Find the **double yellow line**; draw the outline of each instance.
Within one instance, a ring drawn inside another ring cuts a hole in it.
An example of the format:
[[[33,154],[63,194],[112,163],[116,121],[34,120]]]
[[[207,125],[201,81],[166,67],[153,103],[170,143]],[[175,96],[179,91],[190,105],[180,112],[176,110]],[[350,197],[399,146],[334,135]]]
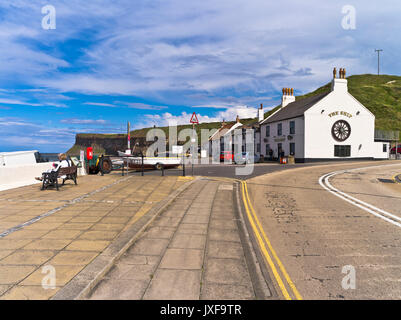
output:
[[[258,218],[250,200],[247,187],[247,183],[241,180],[241,186],[245,209],[249,220],[258,242],[260,248],[267,262],[268,263],[280,289],[285,299],[292,300],[290,293],[281,277],[280,272],[297,300],[302,300],[302,297],[295,286],[285,269],[284,266],[277,255],[263,229]],[[279,266],[276,269],[276,263]],[[273,261],[272,257],[274,258],[275,262]],[[269,253],[270,250],[271,256]]]

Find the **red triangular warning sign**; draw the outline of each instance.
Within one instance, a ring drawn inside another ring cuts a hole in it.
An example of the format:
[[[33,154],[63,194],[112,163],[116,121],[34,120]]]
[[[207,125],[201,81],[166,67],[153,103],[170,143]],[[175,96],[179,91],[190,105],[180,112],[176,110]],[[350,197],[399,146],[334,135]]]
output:
[[[190,122],[190,123],[195,124],[199,124],[199,122],[197,116],[195,112],[193,112]]]

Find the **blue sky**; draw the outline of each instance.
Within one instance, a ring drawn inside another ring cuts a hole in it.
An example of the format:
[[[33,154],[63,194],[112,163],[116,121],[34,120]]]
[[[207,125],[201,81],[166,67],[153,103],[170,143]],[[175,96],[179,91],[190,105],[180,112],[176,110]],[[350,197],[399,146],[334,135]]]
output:
[[[399,1],[323,1],[209,0],[195,1],[175,0],[127,1],[98,0],[78,1],[1,0],[0,5],[0,151],[28,150],[35,149],[44,152],[63,152],[73,145],[76,133],[124,133],[128,120],[134,128],[168,124],[170,120],[187,124],[193,111],[197,112],[200,121],[234,120],[237,114],[242,118],[256,115],[256,107],[262,102],[267,110],[279,104],[281,87],[294,87],[296,95],[308,92],[330,81],[333,67],[345,67],[349,74],[376,73],[378,61],[373,49],[384,49],[381,68],[383,73],[399,75],[401,70],[399,31],[401,26]],[[42,28],[42,8],[51,4],[56,10],[56,29],[46,30]],[[351,4],[356,10],[356,29],[342,28],[342,7]]]

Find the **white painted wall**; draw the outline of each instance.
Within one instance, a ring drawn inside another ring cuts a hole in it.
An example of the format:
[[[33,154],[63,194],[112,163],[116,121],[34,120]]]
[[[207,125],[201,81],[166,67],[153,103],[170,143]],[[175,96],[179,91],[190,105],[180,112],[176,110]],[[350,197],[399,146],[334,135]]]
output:
[[[386,142],[376,142],[374,143],[375,147],[375,159],[389,159],[390,155],[390,143]],[[388,151],[384,152],[383,149],[383,145],[387,145],[386,150]]]
[[[290,143],[295,143],[295,158],[304,158],[304,122],[302,117],[292,119],[276,122],[269,124],[263,124],[261,127],[261,138],[262,142],[261,147],[261,153],[265,156],[269,156],[266,153],[266,145],[269,144],[271,149],[273,149],[273,156],[278,158],[278,144],[281,143],[284,151],[285,155],[290,155]],[[295,134],[290,134],[290,121],[295,121]],[[282,123],[282,135],[278,137],[277,131],[278,123]],[[270,137],[266,137],[266,127],[270,125]],[[292,136],[294,138],[292,140],[288,139],[288,136]]]
[[[18,165],[22,165],[35,164],[36,162],[35,154],[36,150],[31,150],[33,151],[29,151],[7,152],[1,152],[0,155],[0,167],[7,166]]]
[[[347,92],[343,90],[338,90],[332,92],[327,96],[305,112],[305,158],[334,158],[334,145],[351,145],[351,158],[365,158],[373,157],[377,154],[377,150],[374,140],[374,133],[375,119],[374,115],[351,95]],[[338,142],[333,138],[331,130],[334,123],[339,120],[344,120],[350,124],[351,128],[351,133],[348,139],[342,142]],[[351,115],[351,118],[341,113],[342,111]],[[330,116],[328,115],[338,111],[338,115]]]
[[[44,171],[52,168],[52,162],[45,163],[37,163],[29,165],[20,165],[0,166],[0,191],[19,187],[34,184],[40,182],[36,180],[35,181],[35,177],[40,177]]]

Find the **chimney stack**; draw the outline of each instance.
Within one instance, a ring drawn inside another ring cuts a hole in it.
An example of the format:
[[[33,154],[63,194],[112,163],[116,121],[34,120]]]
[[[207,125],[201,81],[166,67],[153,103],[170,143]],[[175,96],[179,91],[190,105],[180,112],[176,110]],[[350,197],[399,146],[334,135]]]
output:
[[[282,108],[283,108],[289,104],[295,101],[294,93],[294,89],[292,88],[283,88],[282,90],[283,94],[282,99]]]
[[[341,92],[339,91],[346,92],[348,91],[347,85],[346,74],[346,69],[344,68],[340,68],[339,71],[339,78],[337,78],[336,73],[337,68],[334,68],[333,73],[332,87],[332,91]]]
[[[263,104],[260,104],[260,108],[258,110],[258,121],[260,122],[264,120]]]

